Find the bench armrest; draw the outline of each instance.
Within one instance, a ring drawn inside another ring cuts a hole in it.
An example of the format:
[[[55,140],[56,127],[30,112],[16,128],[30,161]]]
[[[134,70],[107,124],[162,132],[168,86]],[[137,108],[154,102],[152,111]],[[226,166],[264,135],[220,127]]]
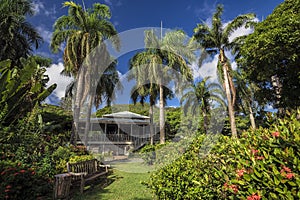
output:
[[[106,172],[108,172],[108,168],[112,167],[109,165],[101,165],[100,163],[99,167],[104,167]]]

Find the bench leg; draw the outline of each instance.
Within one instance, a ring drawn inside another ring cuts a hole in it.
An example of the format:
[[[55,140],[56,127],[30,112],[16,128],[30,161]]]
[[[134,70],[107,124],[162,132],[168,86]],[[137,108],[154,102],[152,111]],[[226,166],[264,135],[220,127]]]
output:
[[[85,181],[82,175],[81,179],[80,192],[82,195],[84,190]]]

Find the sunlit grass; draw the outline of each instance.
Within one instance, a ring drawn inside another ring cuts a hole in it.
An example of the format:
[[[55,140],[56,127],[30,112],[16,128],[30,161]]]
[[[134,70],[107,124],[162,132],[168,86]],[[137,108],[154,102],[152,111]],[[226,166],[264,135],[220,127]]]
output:
[[[150,190],[146,186],[142,184],[143,181],[147,181],[150,175],[151,167],[145,165],[139,162],[120,162],[112,165],[113,169],[113,173],[109,176],[107,180],[103,179],[101,183],[90,188],[85,191],[83,195],[74,195],[75,200],[79,199],[94,200],[98,199],[105,200],[152,200],[153,198]]]

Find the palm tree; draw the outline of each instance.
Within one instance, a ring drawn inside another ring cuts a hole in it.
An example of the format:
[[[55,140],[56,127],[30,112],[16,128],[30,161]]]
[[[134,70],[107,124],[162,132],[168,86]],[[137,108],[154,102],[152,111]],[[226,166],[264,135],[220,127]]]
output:
[[[32,54],[33,47],[37,48],[42,40],[42,39],[36,30],[31,24],[26,21],[26,16],[33,15],[33,7],[29,0],[14,0],[16,1],[8,0],[0,0],[0,33],[1,37],[0,40],[0,60],[4,60],[9,59],[12,61],[12,66],[22,66],[19,60],[22,57],[27,58]]]
[[[64,50],[64,67],[63,74],[75,77],[77,81],[74,110],[74,124],[75,132],[78,132],[78,123],[80,112],[80,108],[85,98],[83,92],[85,91],[90,95],[91,88],[96,86],[96,83],[91,82],[94,76],[101,76],[107,66],[109,66],[111,59],[106,47],[104,40],[109,39],[118,51],[120,47],[120,42],[118,37],[116,36],[117,32],[112,24],[109,20],[111,17],[111,13],[109,7],[103,4],[97,3],[94,4],[92,9],[85,10],[79,5],[71,1],[67,1],[63,5],[69,8],[67,16],[63,16],[56,20],[54,27],[54,31],[51,42],[51,48],[53,52],[58,52],[61,45],[66,42],[66,46]],[[71,137],[71,142],[76,141],[77,134],[73,133],[73,137]],[[81,68],[84,63],[86,61],[85,65]],[[97,47],[96,52],[94,49]]]
[[[190,61],[194,59],[193,49],[185,44],[186,36],[184,32],[179,30],[166,33],[164,37],[159,39],[155,34],[155,30],[149,30],[145,32],[145,50],[136,54],[130,61],[130,68],[134,71],[133,73],[137,83],[137,87],[149,83],[150,85],[149,89],[151,93],[154,89],[154,85],[157,84],[159,88],[160,128],[160,142],[161,144],[165,143],[165,125],[164,108],[165,104],[164,93],[164,87],[171,79],[170,75],[172,76],[177,75],[175,71],[182,75],[181,76],[190,81],[192,80],[192,74],[190,69],[187,64],[187,61]]]
[[[149,97],[149,108],[150,128],[150,144],[153,145],[154,141],[153,137],[155,133],[154,132],[153,122],[154,122],[153,118],[154,114],[154,108],[153,110],[156,101],[159,97],[159,89],[158,85],[145,84],[137,87],[138,86],[133,87],[131,93],[131,98],[135,104],[139,101],[143,106],[145,101],[146,101],[147,97]],[[168,103],[165,100],[174,98],[174,95],[171,89],[164,87],[164,95],[163,93],[164,104]]]
[[[188,91],[181,97],[180,102],[183,106],[184,113],[187,114],[188,110],[190,110],[192,115],[194,115],[199,111],[202,113],[203,117],[203,126],[205,131],[209,130],[208,129],[208,124],[209,120],[208,119],[208,115],[211,109],[211,105],[212,101],[219,104],[224,107],[226,107],[225,104],[224,100],[222,99],[223,93],[223,91],[220,85],[215,83],[208,83],[208,81],[210,77],[206,77],[199,82],[195,84],[191,85],[191,88],[187,88]]]
[[[245,114],[249,113],[249,116],[252,129],[256,129],[255,116],[254,118],[253,108],[254,100],[253,98],[256,87],[253,83],[249,83],[240,71],[235,71],[234,75],[235,83],[235,84],[237,88],[237,102],[240,102],[236,106],[238,109],[243,110]]]
[[[234,110],[234,106],[236,97],[236,93],[233,81],[232,69],[230,65],[230,62],[226,56],[224,51],[228,50],[235,49],[236,41],[240,39],[239,37],[230,42],[229,38],[236,29],[246,25],[256,16],[253,14],[248,14],[240,15],[226,25],[222,24],[221,17],[223,10],[223,6],[218,4],[216,11],[213,16],[212,21],[212,27],[210,27],[204,23],[198,24],[194,30],[194,34],[193,39],[197,41],[203,48],[206,53],[210,55],[214,55],[217,53],[219,54],[217,67],[218,71],[218,75],[225,91],[226,96],[231,128],[231,132],[233,137],[237,137],[237,133],[235,121]],[[199,68],[205,55],[203,53],[199,62]]]

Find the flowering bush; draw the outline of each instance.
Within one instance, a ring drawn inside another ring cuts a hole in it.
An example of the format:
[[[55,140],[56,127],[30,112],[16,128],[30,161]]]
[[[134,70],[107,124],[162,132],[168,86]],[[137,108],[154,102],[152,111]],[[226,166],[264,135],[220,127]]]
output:
[[[296,117],[296,113],[284,119],[280,119],[271,124],[269,128],[260,128],[255,131],[250,131],[242,133],[239,139],[232,138],[227,136],[221,136],[210,153],[204,156],[201,152],[201,145],[203,137],[198,137],[183,156],[179,158],[174,162],[162,168],[151,176],[148,186],[152,189],[159,199],[245,199],[249,200],[270,199],[300,199],[300,191],[299,187],[300,183],[300,122]]]
[[[44,194],[45,191],[49,190],[50,184],[49,180],[42,177],[38,176],[35,169],[29,168],[25,165],[21,163],[12,162],[6,161],[0,161],[0,199],[18,199],[22,198],[29,199],[36,199],[40,196]]]

